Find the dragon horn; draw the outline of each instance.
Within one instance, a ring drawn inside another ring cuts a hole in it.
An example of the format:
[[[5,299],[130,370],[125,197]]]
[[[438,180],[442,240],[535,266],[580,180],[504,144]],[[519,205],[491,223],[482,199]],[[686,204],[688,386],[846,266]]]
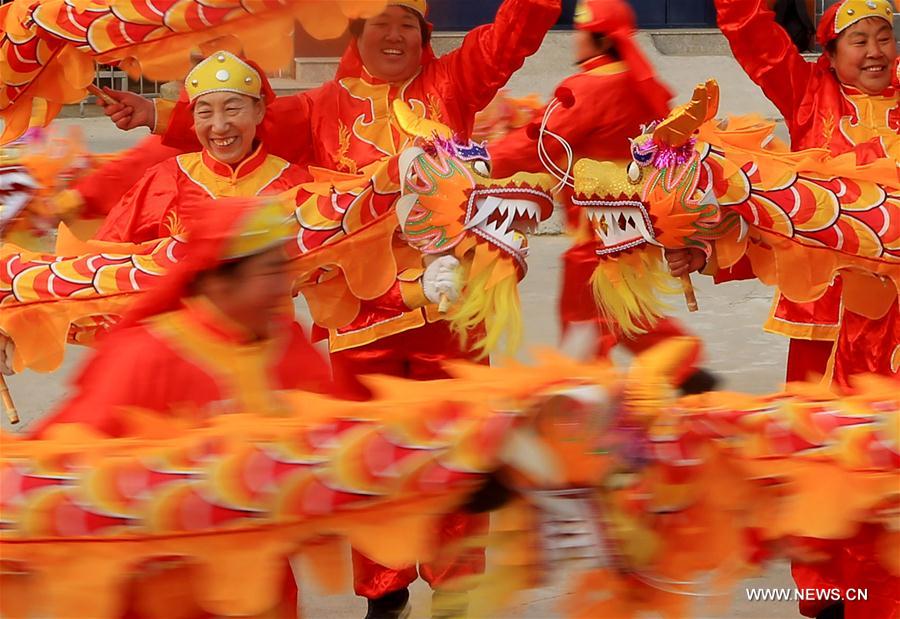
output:
[[[667,146],[676,147],[684,145],[695,131],[705,122],[715,117],[718,111],[719,99],[719,89],[716,80],[709,80],[704,84],[698,85],[695,89],[691,101],[674,109],[665,120],[658,125],[653,134],[654,141]]]
[[[433,139],[437,136],[449,140],[453,138],[453,133],[449,128],[442,124],[417,115],[405,101],[396,98],[393,102],[393,111],[400,127],[404,132],[411,136],[427,139]]]

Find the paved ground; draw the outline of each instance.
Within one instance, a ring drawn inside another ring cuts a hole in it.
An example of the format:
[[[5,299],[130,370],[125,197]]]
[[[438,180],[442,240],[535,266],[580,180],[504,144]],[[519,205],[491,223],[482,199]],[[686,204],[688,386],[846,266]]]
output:
[[[742,282],[714,288],[706,278],[694,278],[701,311],[688,316],[679,298],[673,298],[673,312],[707,342],[706,364],[724,378],[727,388],[760,393],[776,389],[783,374],[786,340],[763,333],[760,329],[771,299],[770,292],[759,284]],[[723,84],[723,112],[744,113],[756,110],[771,118],[776,115],[729,57],[664,57],[651,48],[648,52],[668,82],[676,84],[680,101],[685,101],[695,82],[708,76],[717,76]],[[557,340],[556,299],[559,282],[559,256],[569,242],[563,237],[540,237],[532,242],[531,269],[522,289],[526,326],[526,346],[554,344]],[[72,349],[62,369],[51,375],[24,374],[9,379],[10,388],[22,414],[23,422],[16,430],[24,428],[63,396],[67,379],[83,355],[83,350]],[[546,96],[572,66],[567,43],[557,34],[511,83],[511,89],[517,94],[536,92]],[[321,596],[310,590],[304,590],[303,605],[306,616],[314,619],[362,617],[364,604],[350,594],[339,596]],[[502,617],[549,618],[558,616],[554,608],[565,595],[566,574],[549,586],[532,592]],[[65,119],[62,124],[77,124],[82,128],[93,150],[103,152],[125,148],[141,137],[137,132],[123,134],[116,132],[103,118]],[[793,603],[749,603],[741,589],[731,609],[717,614],[698,603],[698,615],[761,619],[797,617]],[[774,566],[758,579],[746,582],[747,586],[792,587],[785,565]],[[414,617],[428,617],[428,594],[426,586],[413,587]],[[11,430],[4,420],[3,429]]]

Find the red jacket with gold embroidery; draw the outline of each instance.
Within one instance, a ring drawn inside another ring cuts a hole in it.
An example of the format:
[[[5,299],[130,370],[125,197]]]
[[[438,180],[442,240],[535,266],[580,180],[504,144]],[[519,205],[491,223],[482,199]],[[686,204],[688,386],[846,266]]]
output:
[[[111,210],[94,238],[105,241],[140,243],[170,235],[181,205],[208,198],[247,197],[280,193],[310,179],[304,168],[290,164],[281,158],[269,155],[261,145],[236,167],[220,162],[206,151],[182,154],[162,162],[151,168]]]
[[[792,149],[827,148],[835,155],[855,150],[861,164],[885,155],[884,139],[900,134],[900,92],[892,87],[877,96],[866,95],[839,83],[824,55],[817,63],[807,62],[800,54],[785,31],[776,23],[774,13],[767,8],[765,0],[716,0],[719,27],[728,40],[735,57],[748,75],[782,113],[791,135]],[[837,282],[817,302],[797,304],[780,297],[766,326],[766,330],[801,339],[835,340],[841,311],[840,286]],[[732,277],[724,274],[717,280],[726,281]]]

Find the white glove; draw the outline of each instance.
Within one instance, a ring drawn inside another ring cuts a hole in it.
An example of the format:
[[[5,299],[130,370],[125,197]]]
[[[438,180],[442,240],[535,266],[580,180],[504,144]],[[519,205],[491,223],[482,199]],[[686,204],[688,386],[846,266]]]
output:
[[[432,261],[426,268],[422,277],[422,284],[425,296],[431,303],[440,304],[442,295],[447,297],[450,302],[454,302],[458,299],[460,292],[460,280],[458,272],[460,264],[454,256],[441,256]]]
[[[10,337],[0,330],[0,374],[10,376],[14,374],[13,364],[15,349],[14,343]]]

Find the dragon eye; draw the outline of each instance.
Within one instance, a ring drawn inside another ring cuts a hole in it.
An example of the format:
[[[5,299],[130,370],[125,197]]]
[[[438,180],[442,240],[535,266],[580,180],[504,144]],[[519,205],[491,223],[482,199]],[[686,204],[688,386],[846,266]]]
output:
[[[635,184],[641,179],[642,171],[640,167],[636,162],[633,161],[629,163],[627,170],[628,177],[631,182]]]
[[[480,175],[485,177],[490,176],[490,166],[486,161],[478,160],[473,163],[473,168],[476,173]]]

